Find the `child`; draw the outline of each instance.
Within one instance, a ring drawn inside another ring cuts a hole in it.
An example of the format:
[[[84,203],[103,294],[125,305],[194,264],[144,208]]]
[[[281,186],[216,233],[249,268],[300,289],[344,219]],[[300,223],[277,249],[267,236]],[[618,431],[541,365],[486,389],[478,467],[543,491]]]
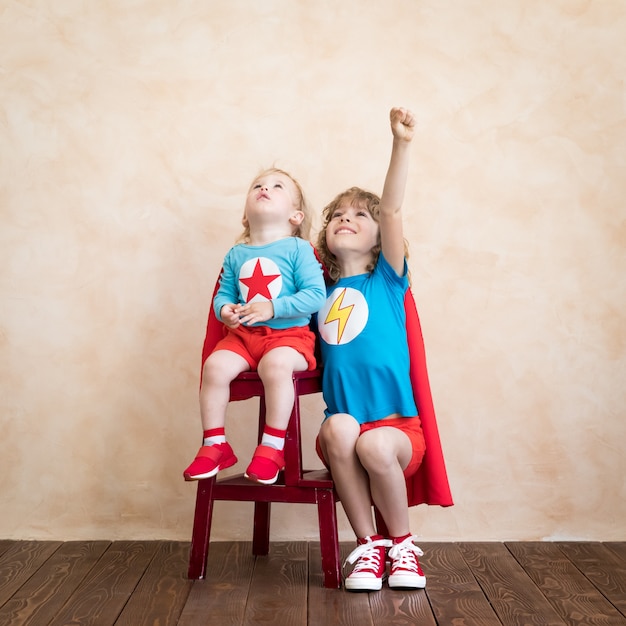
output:
[[[323,210],[324,225],[317,242],[319,254],[330,275],[327,302],[317,315],[323,365],[323,392],[327,407],[317,442],[318,453],[331,471],[337,491],[349,521],[357,537],[357,547],[346,561],[357,564],[345,581],[346,590],[380,590],[385,573],[386,547],[392,564],[388,583],[391,588],[423,588],[426,582],[417,557],[422,554],[410,532],[406,479],[418,470],[425,452],[425,442],[410,382],[404,298],[409,285],[401,212],[415,122],[413,112],[395,107],[390,113],[393,142],[390,162],[381,198],[356,187],[341,193]],[[372,503],[377,507],[389,532],[389,538],[377,535],[372,513]]]
[[[309,326],[311,316],[325,302],[325,287],[321,267],[308,240],[311,218],[300,184],[281,169],[268,169],[260,174],[249,187],[242,221],[245,229],[238,243],[226,254],[218,290],[213,301],[214,313],[226,326],[225,334],[203,365],[200,395],[200,408],[204,439],[196,458],[184,472],[184,480],[196,480],[210,477],[236,463],[237,459],[225,436],[225,420],[230,391],[230,382],[243,371],[256,369],[264,385],[266,406],[266,424],[262,438],[245,473],[247,478],[265,484],[273,484],[284,467],[283,451],[286,431],[294,402],[292,372],[315,368],[315,336]]]

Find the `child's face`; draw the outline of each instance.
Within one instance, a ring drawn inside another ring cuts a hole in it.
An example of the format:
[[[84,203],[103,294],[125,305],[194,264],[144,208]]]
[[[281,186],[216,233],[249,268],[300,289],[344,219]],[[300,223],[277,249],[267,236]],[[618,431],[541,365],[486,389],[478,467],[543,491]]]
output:
[[[299,195],[297,187],[291,178],[281,173],[268,173],[255,179],[249,189],[246,201],[244,216],[244,225],[247,221],[252,229],[257,224],[280,223],[290,224],[296,226],[302,221],[304,214],[299,208]]]
[[[379,226],[367,209],[352,205],[349,200],[342,203],[332,214],[326,228],[326,239],[329,250],[337,257],[341,259],[342,253],[347,252],[369,253],[378,243]]]

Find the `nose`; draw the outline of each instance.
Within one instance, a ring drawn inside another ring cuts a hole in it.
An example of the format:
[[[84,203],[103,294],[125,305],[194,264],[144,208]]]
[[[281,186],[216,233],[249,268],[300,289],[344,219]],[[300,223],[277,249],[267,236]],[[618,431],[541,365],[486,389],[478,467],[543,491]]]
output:
[[[341,217],[341,221],[351,222],[349,216],[345,215],[342,215]]]

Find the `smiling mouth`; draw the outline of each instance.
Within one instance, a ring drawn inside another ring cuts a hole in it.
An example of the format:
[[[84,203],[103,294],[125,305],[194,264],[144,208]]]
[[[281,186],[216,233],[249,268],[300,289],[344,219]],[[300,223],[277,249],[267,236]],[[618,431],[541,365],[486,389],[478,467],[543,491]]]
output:
[[[353,230],[344,227],[335,231],[335,234],[351,234],[349,235],[357,234]]]

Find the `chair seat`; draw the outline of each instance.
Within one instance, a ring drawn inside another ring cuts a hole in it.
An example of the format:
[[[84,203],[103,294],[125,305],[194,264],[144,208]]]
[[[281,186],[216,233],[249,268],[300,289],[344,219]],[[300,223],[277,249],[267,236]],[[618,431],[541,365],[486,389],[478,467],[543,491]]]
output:
[[[328,470],[304,470],[302,477],[297,485],[285,485],[284,480],[284,472],[280,473],[277,482],[271,485],[266,485],[252,482],[242,474],[238,474],[222,479],[215,480],[213,500],[232,501],[252,501],[311,503],[316,503],[316,489],[334,490],[334,485]]]
[[[237,401],[264,396],[264,391],[263,384],[258,374],[254,369],[240,374],[231,382],[230,389],[230,401]],[[321,370],[318,369],[294,372],[292,377],[294,381],[298,385],[299,395],[305,395],[322,392],[321,381]]]

